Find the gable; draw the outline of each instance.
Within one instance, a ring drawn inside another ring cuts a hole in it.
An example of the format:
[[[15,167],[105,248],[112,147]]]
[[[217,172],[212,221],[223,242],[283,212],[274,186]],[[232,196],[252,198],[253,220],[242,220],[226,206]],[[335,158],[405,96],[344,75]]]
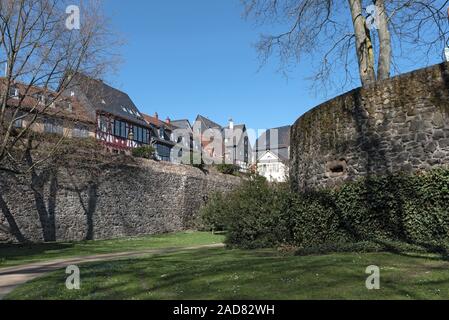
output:
[[[274,153],[270,151],[266,151],[266,152],[262,154],[259,158],[259,161],[279,161],[279,159]]]

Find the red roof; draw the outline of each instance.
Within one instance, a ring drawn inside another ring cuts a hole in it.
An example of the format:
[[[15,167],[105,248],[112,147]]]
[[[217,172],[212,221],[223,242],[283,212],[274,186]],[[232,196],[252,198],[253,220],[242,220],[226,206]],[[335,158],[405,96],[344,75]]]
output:
[[[146,114],[142,114],[145,121],[150,124],[158,128],[163,127],[170,129],[173,129],[173,126],[170,124],[161,120],[157,117],[148,115]]]

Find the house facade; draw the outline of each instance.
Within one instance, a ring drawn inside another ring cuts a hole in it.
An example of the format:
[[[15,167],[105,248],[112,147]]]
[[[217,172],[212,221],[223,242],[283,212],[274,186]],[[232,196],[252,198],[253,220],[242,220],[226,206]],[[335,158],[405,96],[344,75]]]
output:
[[[173,140],[176,144],[172,152],[173,162],[177,163],[188,164],[194,164],[195,160],[199,160],[201,157],[201,153],[200,146],[194,139],[193,128],[188,119],[182,119],[178,120],[171,121],[171,123],[175,129],[174,128],[173,135]]]
[[[95,126],[95,137],[105,146],[108,151],[115,153],[124,153],[128,154],[134,148],[151,144],[152,128],[145,120],[142,114],[127,94],[106,84],[100,80],[91,78],[85,75],[77,73],[64,80],[69,82],[64,92],[65,96],[70,97],[74,97],[84,105],[87,110],[87,116],[94,120]]]
[[[25,129],[40,133],[55,134],[71,138],[87,138],[95,136],[95,122],[89,117],[85,108],[75,97],[66,97],[57,92],[51,90],[47,88],[42,88],[22,83],[16,82],[10,86],[8,91],[6,115],[13,124],[14,129],[19,132]],[[0,86],[6,86],[6,79],[0,79]],[[6,88],[0,91],[5,92]]]
[[[194,122],[193,127],[193,135],[194,143],[199,146],[200,152],[199,156],[201,161],[207,164],[219,164],[223,163],[223,152],[224,150],[223,145],[222,130],[222,126],[215,122],[201,115],[198,115]]]
[[[144,119],[151,128],[152,135],[150,141],[155,150],[155,156],[157,160],[162,161],[173,162],[174,157],[173,157],[172,153],[175,143],[173,137],[173,133],[174,129],[169,118],[167,118],[165,122],[160,120],[158,115],[156,112],[153,116],[143,114]]]
[[[229,164],[233,164],[240,167],[244,171],[248,171],[251,164],[251,157],[252,151],[246,127],[247,126],[243,124],[235,125],[231,118],[227,127],[223,128],[224,146],[224,155],[225,163]]]
[[[289,173],[290,140],[290,126],[281,127],[270,129],[265,132],[257,139],[255,148],[256,168],[257,173],[264,177],[271,182],[283,182],[287,181]]]

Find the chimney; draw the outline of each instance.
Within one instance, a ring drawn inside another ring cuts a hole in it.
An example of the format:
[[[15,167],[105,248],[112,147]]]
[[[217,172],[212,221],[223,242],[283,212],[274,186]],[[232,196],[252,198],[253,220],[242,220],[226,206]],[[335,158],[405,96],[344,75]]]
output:
[[[229,120],[229,129],[232,130],[234,129],[234,123],[232,118],[230,119]]]
[[[166,123],[169,124],[171,123],[171,120],[168,116],[166,119]]]
[[[159,119],[158,117],[158,113],[156,112],[155,111],[154,118]]]

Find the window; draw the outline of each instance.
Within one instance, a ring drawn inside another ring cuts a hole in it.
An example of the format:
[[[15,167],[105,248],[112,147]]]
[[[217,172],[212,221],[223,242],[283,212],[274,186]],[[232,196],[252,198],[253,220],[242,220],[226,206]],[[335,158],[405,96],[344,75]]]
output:
[[[143,142],[143,129],[140,127],[136,127],[135,130],[136,128],[137,134],[135,135],[135,139],[139,142]]]
[[[128,138],[128,130],[127,126],[125,122],[121,122],[120,127],[120,136],[123,138]]]
[[[18,88],[17,88],[13,86],[9,88],[9,95],[11,98],[18,99],[19,97],[19,92]]]
[[[128,138],[127,133],[126,123],[122,121],[118,121],[119,126],[118,127],[119,132],[118,136],[124,138]]]
[[[159,130],[159,135],[161,139],[164,139],[165,131],[163,127],[162,126]]]
[[[147,129],[143,129],[143,141],[141,141],[145,144],[149,144],[150,137],[149,130]]]
[[[157,154],[160,160],[165,161],[170,161],[170,159],[171,149],[167,146],[159,144],[157,146]]]
[[[15,121],[13,125],[14,127],[15,128],[19,129],[23,127],[23,119],[19,119]],[[20,114],[19,112],[16,118],[22,117],[23,115],[24,114],[20,112]]]
[[[120,121],[116,120],[114,120],[114,128],[113,132],[115,136],[120,136]]]
[[[249,140],[247,136],[245,136],[244,141],[244,162],[247,163],[249,162]]]
[[[102,116],[100,116],[99,121],[99,129],[101,132],[108,133],[108,119],[106,117]]]

